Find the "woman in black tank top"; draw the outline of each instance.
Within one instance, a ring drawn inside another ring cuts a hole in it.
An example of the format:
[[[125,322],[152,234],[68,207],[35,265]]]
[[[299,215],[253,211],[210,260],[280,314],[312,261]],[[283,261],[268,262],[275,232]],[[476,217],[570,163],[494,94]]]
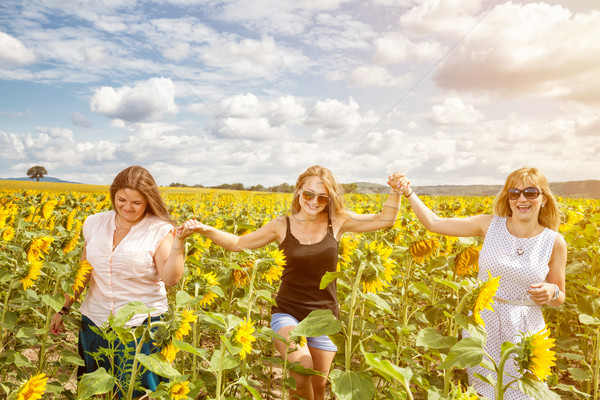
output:
[[[277,240],[287,259],[281,279],[281,283],[272,312],[278,323],[273,319],[273,326],[277,333],[289,341],[289,332],[314,309],[330,309],[337,318],[339,312],[335,281],[322,291],[319,287],[322,276],[328,271],[336,271],[339,239],[345,232],[368,232],[392,226],[397,218],[401,197],[392,191],[380,213],[359,215],[347,211],[344,205],[342,188],[329,169],[317,165],[309,168],[300,175],[296,183],[290,216],[275,218],[256,231],[240,237],[203,224],[195,220],[186,221],[182,227],[201,233],[215,243],[230,251],[259,248]],[[289,353],[287,362],[300,362],[304,367],[323,372],[325,377],[317,376],[305,376],[291,372],[296,381],[296,390],[290,391],[291,395],[307,399],[324,399],[327,378],[335,353],[335,345],[322,342],[331,341],[326,337],[308,338],[308,345]],[[274,345],[282,355],[289,351],[287,344],[274,338]]]

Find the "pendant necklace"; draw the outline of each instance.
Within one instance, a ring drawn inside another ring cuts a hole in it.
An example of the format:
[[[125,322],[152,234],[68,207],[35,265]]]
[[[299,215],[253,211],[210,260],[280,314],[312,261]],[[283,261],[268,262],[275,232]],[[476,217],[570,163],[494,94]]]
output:
[[[536,230],[538,225],[536,224],[533,229],[529,232],[522,238],[518,236],[517,237],[516,231],[512,222],[512,216],[509,220],[513,233],[516,238],[519,245],[516,251],[517,255],[520,256],[524,254],[524,250],[522,245],[521,243],[521,239],[526,239],[530,237],[532,233]]]
[[[133,227],[137,225],[141,220],[136,222],[136,223],[128,227],[123,227],[119,226],[118,222],[118,215],[116,215],[115,218],[115,227],[116,225],[115,232],[117,234],[119,234],[124,231],[129,230]]]

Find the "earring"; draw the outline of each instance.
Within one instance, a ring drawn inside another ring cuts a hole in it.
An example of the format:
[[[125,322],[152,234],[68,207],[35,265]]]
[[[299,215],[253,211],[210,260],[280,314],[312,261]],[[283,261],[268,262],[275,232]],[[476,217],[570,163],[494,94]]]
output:
[[[542,204],[541,207],[543,208],[545,205],[546,204]]]

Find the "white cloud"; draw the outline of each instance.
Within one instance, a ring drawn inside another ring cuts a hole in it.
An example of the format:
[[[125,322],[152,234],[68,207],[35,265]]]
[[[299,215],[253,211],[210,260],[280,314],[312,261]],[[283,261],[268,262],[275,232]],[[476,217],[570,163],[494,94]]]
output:
[[[477,110],[470,104],[465,104],[459,97],[450,97],[444,99],[443,105],[434,105],[431,110],[430,121],[435,124],[444,125],[471,125],[480,121],[484,118],[484,114]]]
[[[586,14],[573,14],[567,9],[559,5],[553,6],[543,3],[517,4],[509,2],[499,5],[475,28],[436,71],[434,81],[443,88],[461,90],[484,91],[510,97],[528,95],[554,96],[591,103],[600,103],[600,76],[597,72],[600,68],[600,57],[590,57],[590,54],[600,54],[600,11],[592,11]]]
[[[247,39],[223,41],[214,43],[202,49],[200,56],[203,61],[210,66],[229,70],[233,73],[253,77],[272,78],[283,70],[292,71],[299,71],[309,67],[311,62],[298,51],[279,46],[271,36],[263,36],[260,41],[252,39]]]
[[[149,80],[139,83],[134,87],[125,86],[117,89],[110,87],[104,86],[96,90],[90,104],[91,110],[112,118],[116,118],[132,122],[156,120],[165,116],[174,115],[179,111],[174,101],[175,87],[171,79],[165,78],[150,78]]]
[[[350,97],[347,104],[341,102],[333,99],[327,99],[316,103],[312,110],[310,110],[305,122],[308,125],[317,125],[321,127],[336,131],[347,130],[351,130],[357,127],[361,122],[362,118],[358,112],[359,106],[354,99]]]
[[[10,35],[0,31],[0,65],[9,66],[7,67],[29,64],[35,61],[35,56],[33,51],[29,49],[18,39]]]
[[[437,41],[429,40],[419,42],[408,38],[403,33],[396,32],[386,34],[375,40],[376,49],[374,58],[376,63],[387,64],[396,64],[409,61],[416,62],[431,62],[436,61],[442,57],[447,50],[446,46]]]
[[[387,69],[379,66],[363,66],[354,69],[351,74],[349,81],[352,86],[365,87],[373,86],[378,87],[394,87],[400,89],[405,88],[410,82],[412,78],[409,74],[398,78],[393,76]]]
[[[476,20],[474,15],[481,7],[484,1],[482,0],[425,0],[401,16],[399,23],[404,29],[416,34],[431,34],[433,33],[445,36],[450,35],[454,37],[459,37],[472,28]]]

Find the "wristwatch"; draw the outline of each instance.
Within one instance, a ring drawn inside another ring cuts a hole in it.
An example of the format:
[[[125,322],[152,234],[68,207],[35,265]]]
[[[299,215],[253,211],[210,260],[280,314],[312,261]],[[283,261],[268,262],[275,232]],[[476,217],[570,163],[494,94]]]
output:
[[[554,283],[555,289],[555,291],[553,297],[552,296],[551,301],[555,300],[559,297],[560,293],[561,292],[559,287],[555,284]]]

